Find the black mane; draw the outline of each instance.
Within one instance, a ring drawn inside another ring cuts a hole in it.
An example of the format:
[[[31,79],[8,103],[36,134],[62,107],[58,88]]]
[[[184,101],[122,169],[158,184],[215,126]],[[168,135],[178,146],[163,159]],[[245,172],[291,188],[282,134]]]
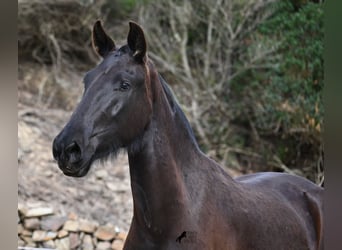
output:
[[[199,149],[198,144],[191,126],[183,111],[175,98],[172,91],[167,83],[164,79],[160,74],[158,74],[159,78],[161,84],[168,101],[172,110],[175,115],[183,125],[191,139],[193,144]]]

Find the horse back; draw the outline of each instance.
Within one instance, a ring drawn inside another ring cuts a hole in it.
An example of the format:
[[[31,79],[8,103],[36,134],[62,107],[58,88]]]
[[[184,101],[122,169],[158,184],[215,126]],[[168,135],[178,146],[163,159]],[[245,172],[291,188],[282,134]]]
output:
[[[264,173],[260,173],[250,174],[238,177],[235,180],[247,188],[254,191],[259,192],[271,193],[277,197],[284,205],[288,206],[297,214],[299,219],[304,226],[308,238],[312,249],[324,249],[323,242],[323,193],[324,189],[318,186],[306,179],[301,177],[283,173],[266,172]]]

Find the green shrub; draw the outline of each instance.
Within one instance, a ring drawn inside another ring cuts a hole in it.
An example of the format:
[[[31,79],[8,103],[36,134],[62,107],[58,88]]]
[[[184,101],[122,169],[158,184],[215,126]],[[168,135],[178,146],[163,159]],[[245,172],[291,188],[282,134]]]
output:
[[[322,137],[324,110],[322,100],[324,82],[323,49],[324,28],[323,23],[323,5],[309,2],[297,9],[288,1],[277,2],[274,7],[278,8],[272,17],[260,26],[258,30],[259,38],[268,40],[267,42],[272,44],[281,41],[277,53],[278,60],[274,62],[277,66],[265,71],[250,71],[237,79],[232,84],[237,97],[242,99],[243,114],[249,118],[254,125],[261,138],[272,143],[273,152],[284,164],[293,168],[299,168],[312,179],[316,180],[317,165],[322,172],[323,170],[322,160],[323,156]],[[237,116],[237,120],[244,120],[243,117]]]

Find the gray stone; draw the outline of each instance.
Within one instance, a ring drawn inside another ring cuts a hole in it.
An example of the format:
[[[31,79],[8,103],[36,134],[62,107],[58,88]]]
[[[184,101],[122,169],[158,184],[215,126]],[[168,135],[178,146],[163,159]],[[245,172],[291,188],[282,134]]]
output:
[[[119,239],[117,239],[113,241],[111,245],[111,248],[114,250],[122,250],[124,245],[124,241]]]
[[[91,222],[86,220],[80,220],[79,223],[79,231],[85,232],[88,233],[94,233],[94,232],[96,229],[98,225],[99,224],[95,222]]]
[[[24,241],[26,244],[24,245],[28,245],[33,246],[34,245],[35,247],[35,243],[32,238],[33,237],[25,236],[21,236],[21,237]]]
[[[55,240],[56,249],[61,250],[70,250],[70,242],[69,237],[65,237],[65,238]]]
[[[48,231],[44,240],[47,241],[55,239],[57,237],[57,233],[53,231]]]
[[[30,219],[25,219],[24,222],[24,227],[27,229],[35,230],[40,228],[40,222],[38,218],[28,218]]]
[[[35,230],[37,231],[34,231],[32,236],[32,240],[36,242],[47,241],[54,239],[57,237],[57,233],[55,232],[50,231],[48,232],[40,230]]]
[[[118,232],[115,238],[120,240],[125,241],[127,237],[127,233],[123,232]]]
[[[92,241],[94,246],[96,246],[98,243],[98,239],[96,237],[92,237]]]
[[[70,248],[73,249],[77,248],[80,244],[81,243],[79,237],[78,233],[70,233],[69,236]]]
[[[18,206],[18,210],[20,215],[24,216],[27,212],[28,210],[23,204],[19,203]]]
[[[41,229],[49,231],[57,231],[62,228],[63,224],[67,221],[67,217],[63,216],[50,216],[42,219],[40,223]]]
[[[105,240],[110,240],[114,239],[114,238],[116,234],[114,226],[110,225],[106,225],[102,226],[99,226],[96,231],[94,235],[99,239],[102,240],[107,241]]]
[[[49,240],[44,242],[43,241],[42,245],[44,248],[55,249],[56,247],[56,245],[54,241],[53,240]]]
[[[99,179],[103,179],[107,177],[108,176],[108,172],[104,169],[99,169],[101,170],[97,170],[95,173],[96,177]]]
[[[68,216],[68,219],[71,220],[77,220],[78,219],[78,215],[76,213],[72,212],[70,212]]]
[[[48,207],[36,207],[38,208],[33,208],[26,210],[28,211],[24,214],[26,218],[30,217],[39,217],[53,214],[54,212],[52,208]]]
[[[36,242],[44,241],[47,234],[47,232],[45,231],[39,230],[37,230],[33,232],[32,239],[35,243]]]
[[[24,229],[22,225],[23,224],[18,224],[17,227],[17,231],[18,235],[21,234]]]
[[[63,238],[67,236],[68,236],[69,232],[68,234],[68,231],[64,230],[60,230],[59,232],[58,230],[58,236],[57,234],[58,238]]]
[[[28,237],[32,236],[32,231],[25,229],[23,229],[21,233],[21,235],[26,236],[30,236]]]
[[[94,249],[93,240],[92,242],[92,237],[90,235],[86,234],[87,235],[84,235],[82,243],[82,249],[85,250],[92,250]]]
[[[115,183],[109,182],[107,183],[106,184],[107,188],[108,188],[112,191],[117,191],[117,185]]]
[[[96,247],[96,250],[109,250],[113,249],[111,247],[111,243],[107,241],[102,241],[98,243]]]
[[[63,230],[65,230],[73,232],[78,232],[79,230],[79,222],[74,220],[70,220],[66,221],[63,227]]]
[[[18,246],[25,246],[25,241],[23,240],[19,237],[18,238]]]

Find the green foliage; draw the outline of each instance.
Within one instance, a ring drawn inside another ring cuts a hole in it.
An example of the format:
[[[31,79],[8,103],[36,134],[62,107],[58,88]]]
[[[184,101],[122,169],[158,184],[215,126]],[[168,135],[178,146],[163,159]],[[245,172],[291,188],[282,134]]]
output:
[[[113,23],[117,22],[119,18],[126,18],[132,13],[136,6],[138,2],[137,0],[114,0],[116,1],[110,0],[105,0],[101,10],[102,13],[108,13],[109,19],[109,20],[113,21]]]
[[[123,9],[124,8],[127,12],[131,12],[134,8],[136,4],[137,1],[135,0],[119,0],[119,2]]]
[[[280,3],[279,12],[270,20],[261,27],[260,32],[273,40],[282,39],[283,41],[280,46],[279,51],[281,58],[279,69],[265,74],[267,82],[263,87],[263,101],[268,110],[272,110],[273,115],[277,116],[286,132],[290,132],[292,128],[305,128],[312,132],[318,132],[322,129],[323,117],[323,110],[322,97],[324,70],[323,67],[323,40],[324,36],[323,19],[323,12],[322,5],[311,3],[310,2],[303,6],[298,11],[294,11],[293,6],[285,1]]]
[[[264,71],[256,70],[247,72],[232,83],[236,96],[244,100],[242,108],[250,121],[254,124],[261,137],[272,142],[275,154],[287,165],[302,164],[312,170],[322,156],[322,139],[321,134],[323,127],[323,116],[324,112],[322,98],[324,82],[323,49],[324,28],[323,23],[323,5],[309,2],[297,9],[288,1],[282,1],[271,7],[277,9],[273,16],[258,28],[258,37],[274,44],[281,41],[277,51],[278,60],[273,62],[279,66]],[[243,119],[237,115],[236,119]]]

